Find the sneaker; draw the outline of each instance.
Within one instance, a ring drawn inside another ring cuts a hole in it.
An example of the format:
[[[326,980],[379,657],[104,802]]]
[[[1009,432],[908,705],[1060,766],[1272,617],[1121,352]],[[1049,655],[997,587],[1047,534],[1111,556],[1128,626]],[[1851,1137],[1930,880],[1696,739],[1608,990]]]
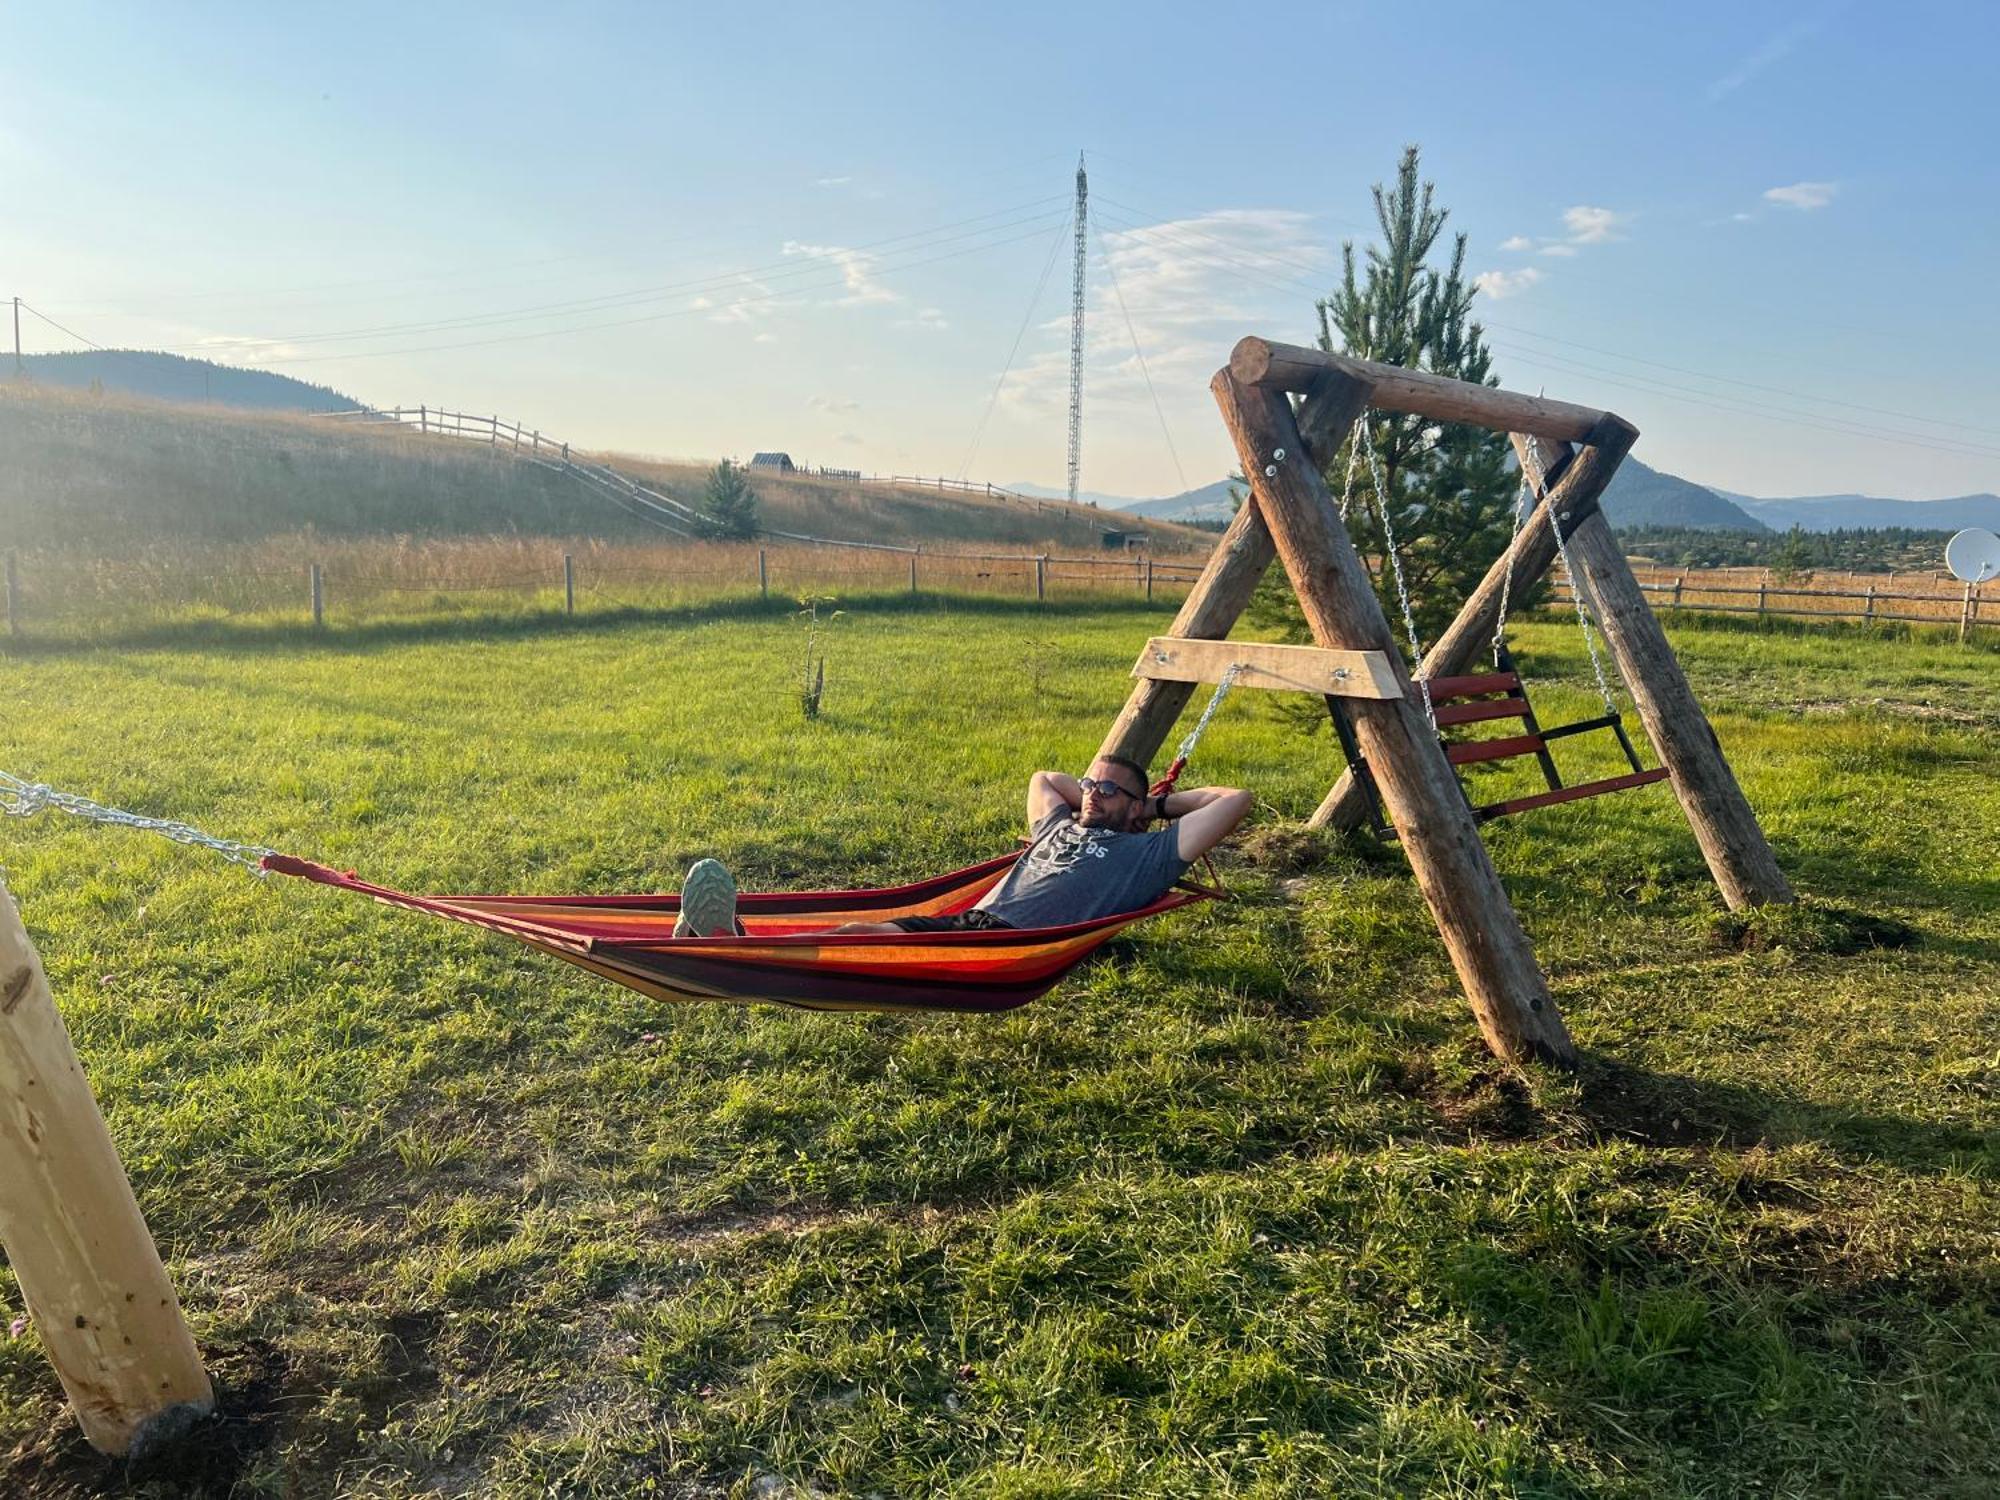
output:
[[[720,862],[706,858],[695,863],[688,872],[681,894],[681,910],[673,932],[674,938],[744,935],[744,929],[736,919],[737,888],[732,877]]]

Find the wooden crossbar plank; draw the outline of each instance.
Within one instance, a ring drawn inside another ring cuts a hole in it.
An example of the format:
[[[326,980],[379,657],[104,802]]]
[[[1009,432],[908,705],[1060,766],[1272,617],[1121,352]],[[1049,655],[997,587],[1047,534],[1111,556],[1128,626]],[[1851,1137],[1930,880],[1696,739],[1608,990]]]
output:
[[[1236,685],[1389,701],[1404,696],[1387,654],[1376,650],[1352,650],[1156,636],[1148,641],[1131,673],[1135,678],[1184,682],[1219,682],[1231,666],[1239,668],[1233,680]]]
[[[1446,747],[1448,761],[1455,766],[1488,762],[1534,753],[1544,748],[1543,739],[1538,735],[1520,736],[1454,743]]]
[[[1666,779],[1670,773],[1666,768],[1655,768],[1645,771],[1576,785],[1483,806],[1476,810],[1481,820],[1638,787]]]
[[[1524,717],[1529,710],[1526,700],[1518,696],[1497,700],[1483,700],[1466,703],[1439,705],[1434,708],[1435,723],[1440,727],[1498,719]]]
[[[1429,690],[1433,702],[1499,692],[1516,693],[1520,686],[1519,674],[1508,672],[1494,673],[1441,677],[1429,679]]]

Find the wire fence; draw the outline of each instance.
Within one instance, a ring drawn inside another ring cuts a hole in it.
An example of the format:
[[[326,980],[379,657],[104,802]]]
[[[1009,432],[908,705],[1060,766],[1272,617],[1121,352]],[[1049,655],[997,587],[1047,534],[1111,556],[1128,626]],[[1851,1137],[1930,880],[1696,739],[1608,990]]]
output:
[[[8,635],[42,640],[109,638],[169,625],[230,622],[334,628],[387,620],[673,608],[738,599],[779,601],[884,594],[964,594],[1048,601],[1121,597],[1176,605],[1203,570],[1204,559],[1111,553],[1095,556],[962,551],[772,538],[754,542],[666,541],[657,544],[505,537],[424,541],[406,538],[333,539],[299,535],[230,546],[160,544],[132,557],[106,558],[53,550],[6,554],[5,610]]]
[[[1953,627],[1961,641],[1970,639],[1975,631],[2000,626],[2000,608],[1982,587],[1934,572],[1876,575],[1830,572],[1789,575],[1754,569],[1677,570],[1635,569],[1635,576],[1656,612],[1736,613],[1768,618],[1845,620],[1870,625],[1878,622]],[[1573,598],[1567,579],[1558,573],[1552,580],[1556,596],[1566,602]]]

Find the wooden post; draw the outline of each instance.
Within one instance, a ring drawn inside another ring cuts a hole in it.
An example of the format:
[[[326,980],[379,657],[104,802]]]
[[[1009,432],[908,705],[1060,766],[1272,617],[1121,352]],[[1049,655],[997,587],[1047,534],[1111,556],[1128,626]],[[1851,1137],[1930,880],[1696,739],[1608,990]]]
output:
[[[1036,596],[1038,600],[1044,600],[1046,592],[1046,555],[1038,555],[1035,559],[1035,580]]]
[[[1872,581],[1867,585],[1865,607],[1863,616],[1864,622],[1872,625],[1875,616],[1876,590]]]
[[[1962,646],[1967,640],[1975,608],[1974,584],[1969,581],[1965,583],[1958,633],[1958,641]]]
[[[317,562],[309,563],[309,577],[310,601],[312,624],[317,628],[323,626],[323,579],[321,567]]]
[[[575,614],[575,593],[573,559],[572,553],[564,552],[562,561],[565,597],[565,613],[571,615]]]
[[[1154,590],[1154,562],[1149,556],[1145,562],[1144,587],[1144,595],[1147,602],[1152,603]]]
[[[1566,538],[1585,516],[1596,514],[1602,493],[1637,435],[1633,428],[1614,417],[1604,417],[1590,430],[1590,442],[1562,473],[1548,497],[1539,498],[1508,551],[1497,559],[1449,626],[1438,637],[1417,668],[1417,678],[1445,677],[1463,673],[1488,648],[1498,627],[1502,600],[1518,600],[1543,579],[1558,555],[1553,517],[1562,515]],[[1350,771],[1344,771],[1308,821],[1310,826],[1349,830],[1363,826],[1370,818],[1369,796]],[[1550,467],[1568,452],[1568,444],[1549,443]],[[1332,451],[1310,443],[1321,463]]]
[[[427,407],[420,405],[419,411],[420,421],[420,434],[428,434],[428,414]]]
[[[1756,613],[1760,622],[1765,618],[1766,606],[1766,593],[1768,585],[1768,571],[1760,580],[1757,595]]]
[[[912,595],[918,593],[918,559],[919,553],[917,549],[913,549],[910,554],[909,565],[909,589]]]
[[[5,559],[5,596],[7,626],[10,637],[19,635],[19,590],[17,553],[10,548]]]
[[[1676,576],[1673,588],[1671,607],[1677,611],[1681,606],[1683,587],[1687,576],[1683,573]]]
[[[1730,908],[1792,902],[1796,899],[1663,632],[1608,525],[1600,514],[1585,518],[1568,537],[1568,554],[1581,575],[1572,582],[1589,590],[1603,638],[1611,650],[1646,731],[1664,766],[1711,872]],[[1532,477],[1545,472],[1545,450],[1539,441],[1516,439],[1517,454]]]
[[[1244,610],[1276,553],[1253,494],[1244,502],[1207,561],[1203,572],[1185,597],[1167,634],[1190,639],[1223,639]],[[1098,756],[1119,755],[1147,765],[1159,750],[1193,693],[1192,684],[1145,680],[1138,682],[1099,749]]]
[[[91,1446],[116,1456],[178,1429],[183,1418],[212,1411],[214,1392],[53,997],[43,968],[9,893],[0,885],[0,1240],[46,1349]]]
[[[1489,1047],[1504,1058],[1573,1062],[1575,1051],[1450,766],[1397,651],[1394,636],[1314,461],[1307,453],[1285,393],[1243,385],[1225,368],[1211,385],[1269,530],[1319,646],[1386,652],[1404,693],[1394,700],[1354,699],[1348,707],[1354,730]],[[1369,402],[1369,385],[1335,368],[1317,376],[1306,404],[1324,403],[1302,419],[1329,452]]]
[[[768,600],[769,593],[766,550],[760,547],[757,552],[757,563],[758,579],[761,598]]]

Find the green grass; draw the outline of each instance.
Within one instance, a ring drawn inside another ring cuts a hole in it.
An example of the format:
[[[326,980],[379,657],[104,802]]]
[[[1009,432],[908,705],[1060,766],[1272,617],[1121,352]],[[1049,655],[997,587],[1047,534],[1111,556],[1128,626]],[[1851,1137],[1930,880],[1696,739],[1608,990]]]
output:
[[[33,1333],[0,1343],[0,1488],[24,1494],[517,1495],[1063,1495],[1988,1496],[2000,1481],[1996,1105],[2000,1063],[2000,656],[1932,641],[1686,622],[1673,638],[1809,911],[1730,923],[1664,787],[1496,824],[1488,838],[1587,1061],[1574,1076],[1492,1062],[1396,853],[1260,830],[1225,871],[1245,899],[1148,923],[1041,1003],[1003,1018],[836,1018],[761,1009],[668,1009],[496,940],[310,887],[252,881],[192,850],[49,817],[5,828],[5,868],[232,1416],[187,1480],[95,1463],[74,1433]],[[0,657],[11,727],[5,770],[422,889],[616,890],[670,886],[693,857],[721,855],[749,887],[875,883],[935,872],[1008,845],[1029,769],[1083,764],[1124,695],[1130,662],[1164,611],[941,603],[850,612],[832,631],[823,717],[797,713],[798,625],[756,614],[217,640]],[[1311,810],[1337,754],[1244,693],[1224,707],[1195,774],[1257,788],[1266,830]],[[1519,636],[1545,723],[1591,707],[1575,633],[1531,624]]]

